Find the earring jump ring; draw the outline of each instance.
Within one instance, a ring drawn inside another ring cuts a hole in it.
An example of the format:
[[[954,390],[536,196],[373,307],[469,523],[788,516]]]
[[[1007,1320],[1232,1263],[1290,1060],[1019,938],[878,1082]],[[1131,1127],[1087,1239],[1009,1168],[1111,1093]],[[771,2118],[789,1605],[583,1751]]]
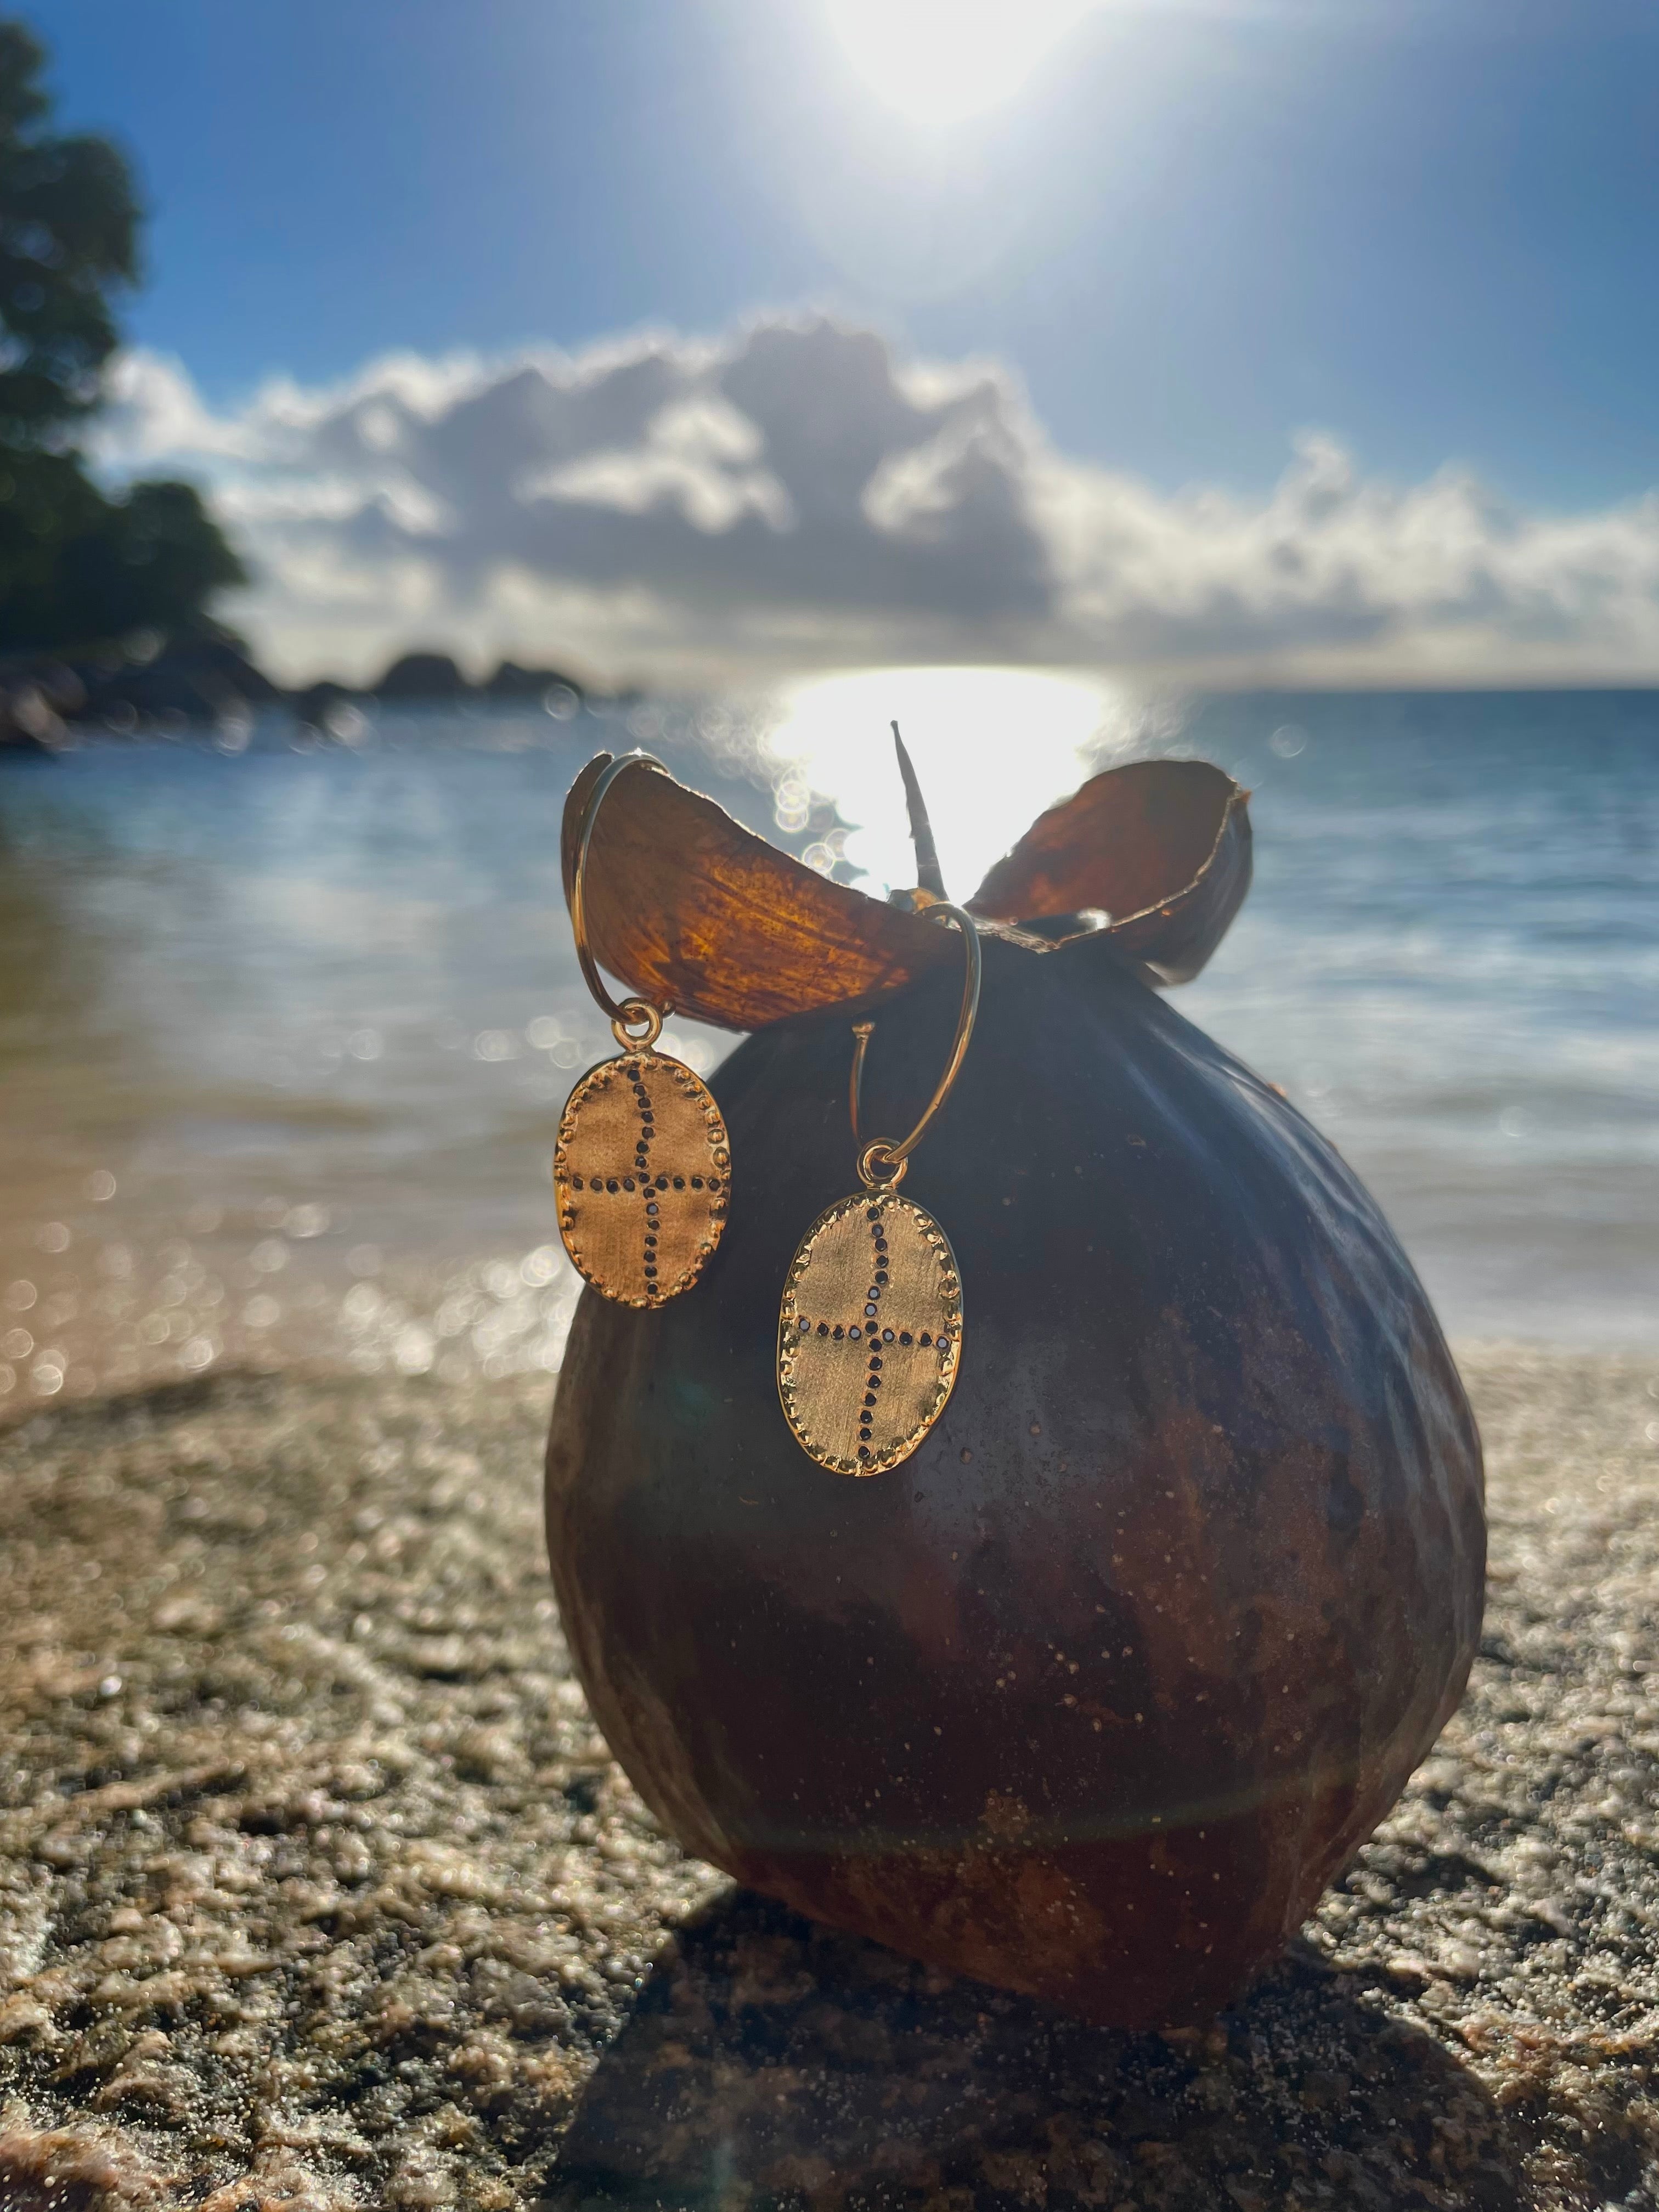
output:
[[[939,901],[924,909],[928,919],[951,922],[963,936],[965,955],[964,985],[951,1055],[932,1098],[908,1137],[901,1144],[882,1139],[863,1140],[860,1127],[860,1108],[864,1062],[875,1024],[869,1019],[854,1024],[855,1045],[849,1085],[849,1104],[854,1137],[861,1145],[858,1171],[867,1188],[893,1188],[902,1174],[908,1160],[950,1095],[970,1042],[979,1006],[982,963],[979,938],[971,917],[961,907]],[[873,1171],[878,1164],[897,1171],[878,1178]]]
[[[891,1148],[880,1139],[873,1139],[863,1146],[858,1156],[857,1169],[860,1180],[870,1191],[893,1191],[902,1182],[908,1170],[908,1159],[894,1158]],[[885,1169],[887,1172],[878,1173],[878,1169]]]
[[[624,1049],[649,1050],[655,1045],[663,1028],[664,1015],[648,1001],[635,998],[623,1001],[618,1016],[611,1022],[613,1036]],[[643,1025],[637,1035],[629,1025],[635,1022]]]
[[[568,902],[576,952],[583,977],[595,1001],[611,1019],[614,1035],[623,1046],[651,1046],[655,1041],[668,1008],[659,1010],[644,1000],[634,997],[619,1003],[611,998],[603,983],[588,939],[586,907],[586,869],[593,832],[603,800],[623,774],[639,766],[665,775],[669,772],[659,760],[641,751],[633,751],[610,760],[598,779],[584,808]],[[647,1019],[655,1024],[646,1036],[629,1036],[627,1024]]]

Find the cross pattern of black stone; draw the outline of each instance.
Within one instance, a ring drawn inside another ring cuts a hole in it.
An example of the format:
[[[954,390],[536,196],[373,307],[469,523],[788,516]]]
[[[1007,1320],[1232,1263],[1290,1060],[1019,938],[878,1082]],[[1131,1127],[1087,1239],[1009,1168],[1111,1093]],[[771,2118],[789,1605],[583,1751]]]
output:
[[[896,1330],[880,1322],[880,1301],[890,1279],[887,1261],[889,1245],[883,1230],[881,1209],[872,1206],[866,1217],[872,1230],[872,1276],[861,1315],[848,1324],[799,1316],[798,1333],[869,1347],[857,1457],[866,1461],[873,1456],[872,1418],[882,1386],[884,1356],[891,1356],[888,1347],[916,1346],[937,1350],[942,1357],[948,1352],[949,1340],[944,1332]]]
[[[632,1168],[611,1176],[589,1177],[586,1187],[591,1192],[643,1197],[644,1274],[648,1291],[657,1286],[659,1208],[656,1193],[687,1188],[717,1192],[720,1187],[720,1176],[650,1175],[650,1147],[655,1134],[655,1113],[639,1061],[623,1061],[622,1069],[634,1092],[640,1125]],[[583,1178],[573,1176],[571,1188],[578,1192],[584,1188]]]

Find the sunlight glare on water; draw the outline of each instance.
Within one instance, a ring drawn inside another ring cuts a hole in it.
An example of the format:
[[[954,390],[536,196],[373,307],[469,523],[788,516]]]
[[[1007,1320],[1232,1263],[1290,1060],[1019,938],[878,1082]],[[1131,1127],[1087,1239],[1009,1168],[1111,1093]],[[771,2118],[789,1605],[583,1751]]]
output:
[[[1127,737],[1136,719],[1127,696],[1102,678],[1030,669],[943,666],[863,671],[805,680],[783,694],[768,746],[781,767],[835,803],[847,830],[839,853],[878,894],[915,881],[915,864],[889,726],[896,719],[926,796],[947,887],[952,897],[964,900],[1039,811],[1066,795]]]

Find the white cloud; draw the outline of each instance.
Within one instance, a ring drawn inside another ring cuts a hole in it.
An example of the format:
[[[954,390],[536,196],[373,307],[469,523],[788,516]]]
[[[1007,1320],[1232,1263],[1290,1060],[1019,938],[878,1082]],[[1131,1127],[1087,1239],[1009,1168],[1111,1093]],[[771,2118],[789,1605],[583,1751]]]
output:
[[[710,343],[650,333],[573,356],[542,349],[505,359],[390,357],[325,390],[276,380],[234,410],[212,411],[179,363],[138,352],[118,362],[96,453],[111,475],[179,469],[207,483],[259,576],[234,613],[276,672],[364,678],[414,641],[448,646],[476,667],[499,655],[568,662],[605,676],[697,683],[875,661],[988,660],[1101,666],[1195,682],[1567,681],[1659,678],[1659,495],[1574,516],[1522,512],[1453,468],[1407,487],[1367,479],[1332,439],[1304,434],[1273,491],[1255,500],[1201,488],[1172,495],[1053,450],[1010,375],[994,364],[903,361],[878,334],[820,316],[773,316]]]

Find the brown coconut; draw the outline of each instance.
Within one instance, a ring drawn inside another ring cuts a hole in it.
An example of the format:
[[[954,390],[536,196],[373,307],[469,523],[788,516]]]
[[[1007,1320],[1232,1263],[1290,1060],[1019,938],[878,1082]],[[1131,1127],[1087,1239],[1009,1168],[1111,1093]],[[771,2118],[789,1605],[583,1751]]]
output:
[[[1153,985],[1192,975],[1218,943],[1249,884],[1245,794],[1202,763],[1146,763],[1107,772],[1040,820],[971,902],[985,921],[983,1000],[966,1066],[905,1187],[948,1231],[962,1267],[965,1321],[960,1377],[945,1414],[908,1463],[869,1480],[831,1475],[803,1455],[783,1420],[774,1376],[779,1294],[795,1243],[823,1206],[856,1187],[846,1101],[852,1014],[873,1012],[866,1127],[900,1135],[927,1098],[948,1048],[960,987],[960,945],[927,919],[819,878],[666,777],[641,773],[613,788],[593,837],[588,902],[599,957],[634,990],[751,1034],[713,1080],[732,1142],[730,1225],[700,1285],[655,1313],[582,1296],[560,1378],[547,1459],[549,1550],[567,1634],[594,1714],[634,1784],[688,1850],[799,1910],[934,1964],[1129,2027],[1200,2019],[1238,1994],[1371,1832],[1459,1700],[1479,1635],[1485,1555],[1480,1451],[1469,1408],[1425,1294],[1375,1204],[1333,1148],[1283,1097],[1170,1008]],[[571,793],[569,836],[596,763]]]

